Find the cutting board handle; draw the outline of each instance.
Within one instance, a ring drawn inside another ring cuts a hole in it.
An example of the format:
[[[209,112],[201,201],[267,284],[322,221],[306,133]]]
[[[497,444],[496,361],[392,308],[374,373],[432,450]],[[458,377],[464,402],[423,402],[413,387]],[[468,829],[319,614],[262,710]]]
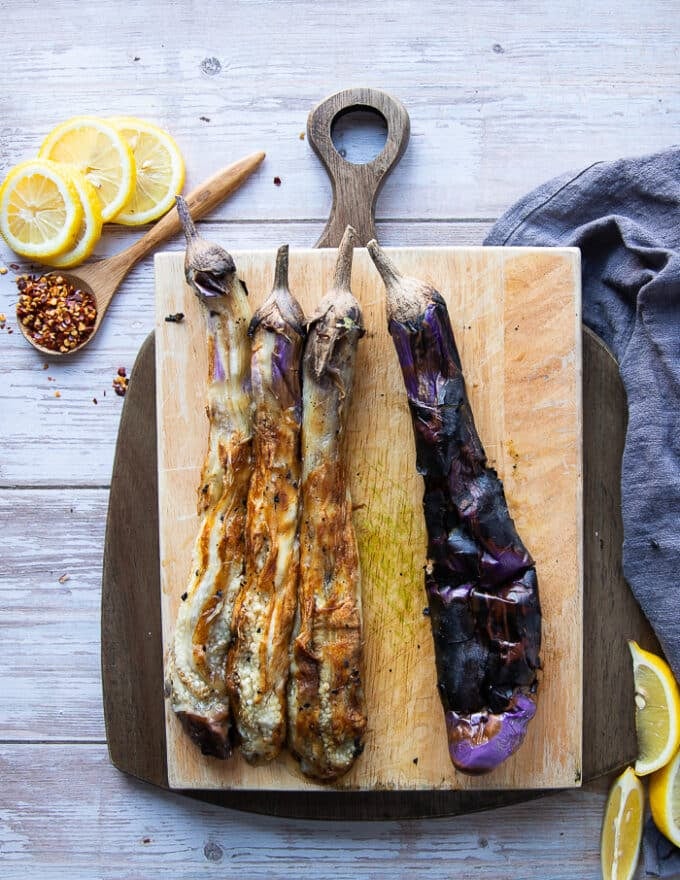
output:
[[[316,106],[309,114],[307,125],[308,140],[328,172],[332,183],[333,201],[329,219],[323,232],[315,246],[319,248],[339,246],[345,228],[349,223],[355,228],[362,245],[376,237],[374,211],[378,194],[387,177],[406,149],[410,132],[410,122],[408,114],[402,103],[381,90],[366,88],[356,88],[342,91],[332,95]],[[357,110],[373,110],[383,117],[387,126],[387,139],[383,150],[370,162],[363,164],[353,164],[340,155],[333,143],[331,133],[334,122],[340,117]]]

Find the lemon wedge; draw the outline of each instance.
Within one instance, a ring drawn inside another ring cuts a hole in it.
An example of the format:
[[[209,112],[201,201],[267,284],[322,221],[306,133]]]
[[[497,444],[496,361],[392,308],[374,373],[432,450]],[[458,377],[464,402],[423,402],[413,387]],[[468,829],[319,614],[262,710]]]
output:
[[[600,853],[603,880],[629,880],[634,876],[639,856],[644,816],[644,791],[640,780],[631,768],[627,768],[615,781],[609,793],[602,828]]]
[[[43,159],[25,161],[11,169],[0,189],[0,231],[11,248],[20,255],[39,260],[45,260],[65,252],[72,247],[77,237],[83,217],[83,209],[76,186],[70,176],[56,163]]]
[[[61,165],[62,172],[69,175],[77,191],[83,210],[83,216],[74,245],[67,251],[54,257],[44,258],[44,262],[54,267],[61,268],[70,268],[78,265],[85,261],[92,253],[101,236],[103,221],[100,199],[94,187],[80,171],[72,166]]]
[[[101,202],[102,219],[107,222],[125,207],[133,193],[135,185],[135,162],[131,148],[123,136],[109,123],[94,117],[78,116],[58,125],[48,134],[39,151],[40,157],[75,166],[90,182],[96,190]]]
[[[680,750],[671,761],[664,767],[651,775],[649,785],[649,794],[651,813],[657,828],[672,842],[680,848]]]
[[[151,222],[166,213],[175,203],[175,196],[181,192],[185,178],[185,167],[183,158],[175,142],[169,134],[152,124],[133,117],[116,117],[108,120],[124,137],[133,151],[136,168],[136,186],[130,201],[112,220],[116,223],[135,226]]]
[[[668,664],[660,657],[640,648],[636,642],[628,641],[633,661],[633,671],[635,690],[635,722],[638,744],[638,757],[634,769],[638,776],[648,775],[658,770],[668,763],[680,746],[680,692]]]

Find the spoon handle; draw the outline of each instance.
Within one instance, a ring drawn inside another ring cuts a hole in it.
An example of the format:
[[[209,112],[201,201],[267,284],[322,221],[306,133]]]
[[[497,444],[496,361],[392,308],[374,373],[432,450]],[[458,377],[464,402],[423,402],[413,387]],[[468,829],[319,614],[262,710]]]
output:
[[[189,193],[185,198],[193,218],[198,219],[208,213],[242,184],[262,162],[265,157],[265,152],[256,152],[220,170]],[[110,279],[115,277],[115,287],[105,292],[98,303],[98,311],[102,314],[106,309],[117,287],[130,269],[141,259],[163,242],[181,231],[181,225],[177,211],[175,206],[165,215],[139,240],[116,256],[106,261]]]

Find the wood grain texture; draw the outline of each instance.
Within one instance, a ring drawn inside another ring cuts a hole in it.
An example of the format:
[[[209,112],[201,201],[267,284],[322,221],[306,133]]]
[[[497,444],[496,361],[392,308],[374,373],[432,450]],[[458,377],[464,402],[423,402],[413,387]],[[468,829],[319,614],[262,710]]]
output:
[[[310,144],[327,170],[331,179],[333,199],[328,222],[316,245],[320,247],[338,247],[345,229],[350,224],[355,230],[358,244],[365,245],[377,236],[375,228],[375,208],[378,195],[392,169],[399,161],[407,147],[410,131],[409,116],[401,103],[381,90],[364,88],[343,90],[327,98],[311,111],[307,123],[307,136]],[[359,109],[371,109],[385,121],[387,129],[385,145],[377,156],[365,163],[355,164],[345,158],[336,148],[332,139],[334,121]]]
[[[588,742],[583,757],[584,779],[619,768],[624,761],[631,761],[637,756],[635,728],[634,685],[627,640],[633,638],[645,648],[659,654],[660,647],[623,576],[622,561],[623,526],[621,516],[621,466],[627,419],[625,391],[617,370],[605,369],[597,349],[590,344],[583,347],[584,485],[584,584],[584,683],[593,683],[594,688],[584,687],[583,719],[584,735]],[[612,748],[612,707],[616,707],[616,738],[625,748]],[[600,353],[607,351],[599,342]]]
[[[0,490],[0,522],[2,526],[2,551],[0,555],[0,665],[4,672],[0,696],[0,741],[104,740],[99,648],[101,558],[108,493],[104,490],[20,490]]]
[[[586,20],[579,0],[546,6],[525,0],[509,4],[485,0],[472,5],[425,0],[414,10],[412,0],[394,0],[386,16],[380,4],[368,8],[361,0],[349,0],[340,11],[308,0],[231,0],[228,16],[216,5],[198,14],[195,2],[150,3],[84,13],[78,0],[61,0],[50,17],[42,5],[24,2],[5,7],[16,38],[6,45],[0,64],[3,88],[0,122],[0,174],[18,158],[29,158],[53,124],[77,113],[130,114],[149,118],[170,129],[186,156],[190,188],[230,160],[263,148],[268,154],[262,185],[237,194],[219,216],[285,220],[327,217],[331,191],[324,172],[301,135],[309,109],[325,96],[348,86],[375,85],[403,101],[412,120],[411,144],[397,175],[387,181],[379,202],[380,218],[495,218],[526,191],[555,175],[604,159],[657,150],[677,141],[680,116],[677,94],[677,42],[665,0],[649,0],[641,9],[633,3],[590,3]]]
[[[499,769],[476,780],[454,772],[448,757],[442,712],[436,689],[434,660],[422,582],[425,547],[421,481],[416,472],[414,445],[401,377],[385,323],[382,286],[365,250],[356,250],[351,286],[363,309],[367,336],[360,346],[348,426],[346,451],[361,559],[365,642],[364,678],[369,719],[365,753],[337,788],[460,789],[540,788],[575,785],[581,780],[581,422],[579,258],[576,250],[396,249],[392,257],[405,273],[431,280],[448,302],[479,430],[490,460],[503,479],[512,515],[537,563],[544,619],[543,675],[538,712],[522,749]],[[184,590],[196,527],[195,502],[206,434],[204,410],[207,367],[203,324],[194,294],[184,285],[182,257],[157,254],[157,382],[161,575],[164,648],[168,648],[180,595]],[[187,739],[170,711],[168,715],[168,773],[173,787],[298,789],[309,787],[290,758],[252,769],[240,759],[224,763],[203,758]],[[291,251],[290,284],[307,315],[329,284],[335,251]],[[233,256],[256,309],[271,287],[274,252],[235,252]],[[187,316],[181,325],[165,323],[164,315],[180,311]]]
[[[306,880],[332,876],[342,880],[390,880],[414,875],[423,878],[455,877],[465,880],[519,876],[526,880],[585,880],[599,877],[598,841],[600,819],[605,797],[603,786],[542,798],[536,802],[472,816],[420,821],[341,822],[289,820],[230,811],[158,790],[118,773],[110,764],[103,745],[81,746],[76,752],[68,746],[0,746],[0,770],[3,780],[3,822],[0,829],[3,880],[39,875],[42,880],[61,880],[65,876],[81,880],[150,880],[169,873],[178,880],[244,875],[249,880],[276,880],[292,876]],[[539,848],[534,842],[537,824],[548,829]]]

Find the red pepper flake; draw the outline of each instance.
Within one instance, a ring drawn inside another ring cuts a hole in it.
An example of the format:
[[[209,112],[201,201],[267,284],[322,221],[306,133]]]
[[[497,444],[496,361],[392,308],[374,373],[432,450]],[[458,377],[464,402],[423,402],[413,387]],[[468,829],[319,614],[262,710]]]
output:
[[[279,176],[275,176],[277,177],[274,177],[273,182],[275,186],[281,186],[282,181],[280,177]]]
[[[112,386],[116,394],[121,397],[125,396],[129,384],[129,380],[125,375],[125,368],[120,368],[117,375],[113,378]]]
[[[78,347],[89,338],[93,331],[97,315],[96,302],[92,294],[87,291],[78,289],[59,274],[44,275],[22,275],[15,280],[20,294],[15,313],[28,336],[41,346],[62,353],[70,351]]]
[[[95,398],[91,399],[93,400],[93,404],[97,405],[98,403],[97,399]]]
[[[70,575],[66,573],[64,574],[58,578],[58,583],[63,584],[70,580]]]
[[[179,323],[183,322],[184,318],[184,313],[178,312],[179,313],[169,314],[164,318],[165,322],[172,323]]]
[[[49,363],[44,363],[43,366],[43,370],[45,370],[49,369]]]
[[[126,376],[126,368],[124,367],[119,367],[117,371],[118,376],[125,378]]]
[[[10,262],[9,267],[12,271],[18,272],[21,268],[19,264],[15,263],[11,263]]]

